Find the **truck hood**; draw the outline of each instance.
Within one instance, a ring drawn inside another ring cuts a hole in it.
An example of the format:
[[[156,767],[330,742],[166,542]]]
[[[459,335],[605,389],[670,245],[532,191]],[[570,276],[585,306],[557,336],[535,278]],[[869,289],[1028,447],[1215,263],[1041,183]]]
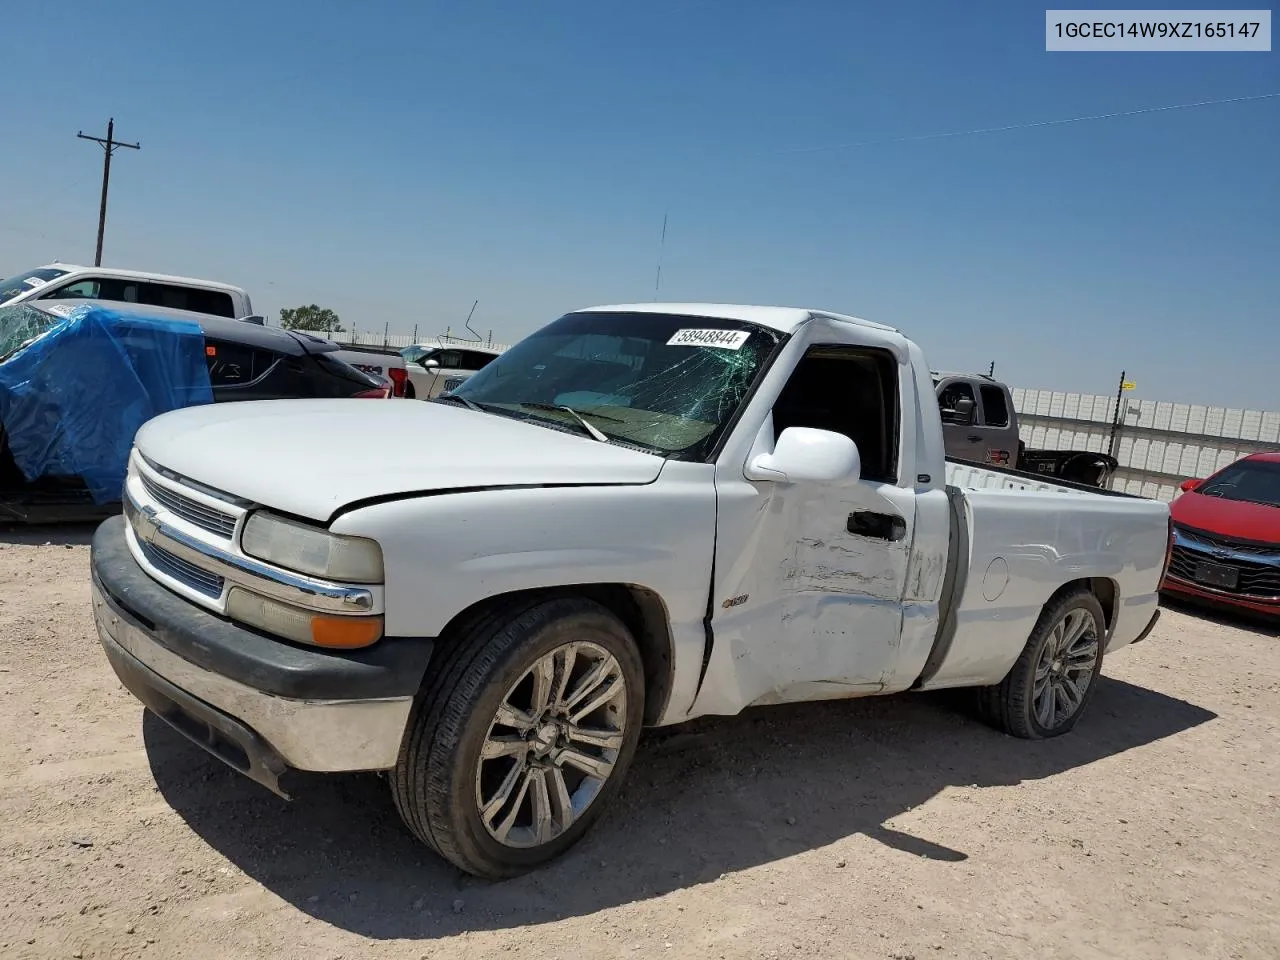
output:
[[[666,461],[659,457],[498,415],[423,400],[280,400],[214,404],[173,411],[149,420],[137,433],[136,446],[152,462],[212,488],[286,512],[327,522],[339,508],[360,500],[461,489],[514,486],[644,484],[655,481]]]
[[[1254,503],[1202,495],[1189,491],[1178,496],[1170,506],[1171,518],[1177,523],[1211,534],[1238,539],[1280,544],[1280,508]]]

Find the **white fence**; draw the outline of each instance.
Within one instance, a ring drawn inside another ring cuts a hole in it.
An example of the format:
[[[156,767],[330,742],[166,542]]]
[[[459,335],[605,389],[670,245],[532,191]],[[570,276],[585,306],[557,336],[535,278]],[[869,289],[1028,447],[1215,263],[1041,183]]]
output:
[[[1012,392],[1020,423],[1020,436],[1029,448],[1086,450],[1111,453],[1121,464],[1110,485],[1113,489],[1167,501],[1173,498],[1182,479],[1206,476],[1249,453],[1280,450],[1280,413],[1186,404],[1162,401],[1121,399],[1119,423],[1112,443],[1112,423],[1116,408],[1116,397],[1013,388]]]
[[[416,340],[413,334],[388,335],[380,331],[355,329],[338,333],[326,333],[326,336],[338,342],[400,349],[415,344],[438,346],[453,346],[464,348],[468,345],[485,347],[500,350],[506,350],[511,344],[493,343],[490,333],[485,339],[467,338],[447,335],[443,336],[419,336]]]

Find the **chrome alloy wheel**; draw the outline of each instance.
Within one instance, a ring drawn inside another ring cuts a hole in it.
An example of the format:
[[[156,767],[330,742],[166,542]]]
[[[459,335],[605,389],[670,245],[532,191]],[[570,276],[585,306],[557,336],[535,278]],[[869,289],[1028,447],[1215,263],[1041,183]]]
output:
[[[1100,630],[1090,610],[1078,608],[1069,611],[1051,630],[1036,667],[1032,697],[1036,721],[1047,730],[1054,729],[1069,719],[1080,709],[1092,680],[1100,649]]]
[[[477,762],[475,796],[482,823],[493,838],[508,847],[535,847],[546,843],[566,832],[594,800],[614,770],[627,722],[627,681],[616,658],[602,647],[590,642],[570,642],[543,654],[506,693],[490,725]]]

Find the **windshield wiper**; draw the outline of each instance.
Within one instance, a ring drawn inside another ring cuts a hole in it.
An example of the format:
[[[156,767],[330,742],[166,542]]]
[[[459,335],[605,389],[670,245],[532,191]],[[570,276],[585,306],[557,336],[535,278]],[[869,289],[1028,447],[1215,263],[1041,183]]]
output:
[[[441,394],[432,399],[436,402],[443,402],[452,401],[460,403],[472,410],[479,412],[484,412],[484,408],[475,402],[465,397],[453,394]]]
[[[577,421],[592,438],[600,442],[608,442],[608,436],[586,420],[583,415],[568,405],[539,402],[526,402],[519,402],[520,407],[544,410],[553,410],[566,412],[576,419]],[[590,415],[617,422],[624,422],[613,418],[597,414]]]

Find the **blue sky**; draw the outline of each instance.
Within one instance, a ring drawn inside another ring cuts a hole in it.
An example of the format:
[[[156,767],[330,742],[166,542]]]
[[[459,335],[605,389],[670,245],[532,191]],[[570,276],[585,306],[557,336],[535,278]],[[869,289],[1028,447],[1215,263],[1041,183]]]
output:
[[[662,216],[669,213],[660,298],[794,304],[840,310],[898,326],[919,341],[936,368],[995,370],[1014,385],[1109,394],[1124,367],[1141,397],[1280,410],[1280,98],[971,136],[883,143],[896,138],[1280,92],[1280,54],[1051,54],[1044,51],[1044,6],[1024,2],[856,4],[837,0],[616,0],[252,3],[230,0],[214,5],[63,0],[55,21],[5,18],[10,41],[30,27],[33,41],[8,43],[1,115],[10,134],[1,156],[0,274],[52,260],[92,262],[101,154],[75,132],[100,133],[113,115],[119,136],[144,147],[116,155],[104,263],[221,279],[244,286],[273,321],[281,307],[317,301],[359,327],[434,334],[460,324],[476,298],[475,327],[509,342],[575,306],[653,298]]]

